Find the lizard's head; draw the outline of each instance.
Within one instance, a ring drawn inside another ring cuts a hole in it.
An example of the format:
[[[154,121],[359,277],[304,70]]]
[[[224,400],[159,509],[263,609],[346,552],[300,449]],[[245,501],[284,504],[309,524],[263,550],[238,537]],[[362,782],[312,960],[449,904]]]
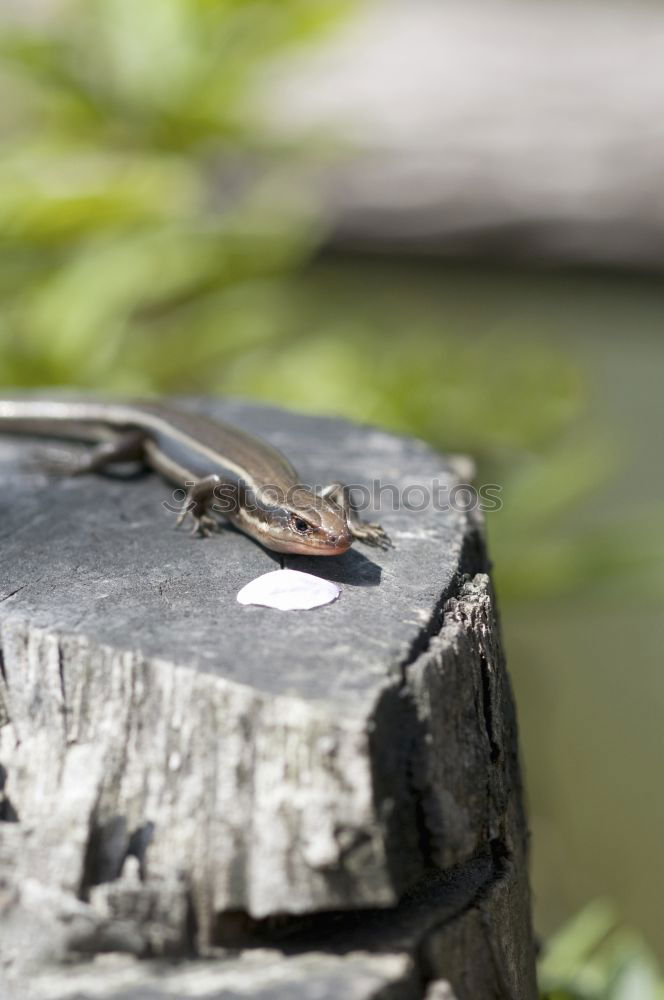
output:
[[[298,487],[293,493],[292,502],[290,497],[276,504],[261,504],[261,516],[248,525],[245,518],[242,527],[271,550],[288,553],[321,556],[342,554],[350,548],[353,538],[342,510],[330,500],[321,497],[304,487]]]

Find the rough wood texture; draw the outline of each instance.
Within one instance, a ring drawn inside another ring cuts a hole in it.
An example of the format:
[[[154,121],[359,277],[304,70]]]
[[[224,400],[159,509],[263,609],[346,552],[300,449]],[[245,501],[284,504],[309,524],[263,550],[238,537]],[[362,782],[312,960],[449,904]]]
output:
[[[335,560],[288,559],[290,565],[335,578],[344,588],[340,601],[300,615],[237,605],[239,586],[276,565],[274,557],[231,529],[205,541],[174,532],[161,502],[170,492],[158,478],[54,480],[18,465],[26,445],[5,439],[0,442],[4,552],[0,572],[0,795],[0,912],[4,921],[0,961],[10,992],[30,976],[35,997],[289,996],[422,997],[428,985],[458,996],[532,1000],[535,994],[526,855],[513,706],[500,645],[479,522],[476,515],[429,509],[380,512],[398,548],[386,553],[358,548]],[[441,459],[422,444],[340,422],[308,418],[233,402],[189,403],[261,433],[296,459],[304,481],[413,484],[456,483],[462,464]],[[116,966],[89,965],[90,954],[124,952]],[[78,956],[89,962],[58,972],[58,964]],[[174,956],[190,959],[175,969],[156,960]]]
[[[547,0],[535,3],[450,0],[372,0],[321,50],[295,61],[290,57],[279,81],[269,89],[269,111],[280,132],[332,136],[338,140],[333,164],[315,177],[337,244],[378,249],[501,255],[534,259],[595,262],[661,268],[664,261],[664,211],[661,194],[664,154],[663,132],[652,124],[661,118],[664,84],[661,50],[664,15],[661,5],[643,2],[604,3],[595,0],[569,5]]]

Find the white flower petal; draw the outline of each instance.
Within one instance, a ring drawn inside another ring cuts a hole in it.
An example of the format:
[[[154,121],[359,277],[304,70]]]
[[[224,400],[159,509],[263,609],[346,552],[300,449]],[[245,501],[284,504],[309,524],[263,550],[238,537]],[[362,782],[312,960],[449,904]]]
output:
[[[238,602],[245,605],[259,605],[282,610],[306,610],[329,603],[336,599],[341,591],[338,585],[330,581],[305,573],[289,569],[280,569],[262,575],[244,586],[237,595]]]

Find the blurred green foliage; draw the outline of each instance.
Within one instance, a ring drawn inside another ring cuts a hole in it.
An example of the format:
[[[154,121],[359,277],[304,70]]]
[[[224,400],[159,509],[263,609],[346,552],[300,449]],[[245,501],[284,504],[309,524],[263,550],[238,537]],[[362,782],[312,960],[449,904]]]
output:
[[[209,386],[225,359],[274,334],[262,302],[253,304],[252,286],[290,269],[306,255],[316,233],[295,204],[290,168],[276,150],[266,166],[261,131],[252,116],[249,98],[256,79],[270,57],[313,36],[341,11],[341,0],[143,0],[64,0],[38,18],[4,21],[0,46],[0,225],[2,382],[19,385],[69,384],[129,391]]]
[[[585,908],[548,942],[539,965],[539,976],[543,1000],[664,1000],[664,981],[653,957],[638,935],[620,923],[611,905],[603,900],[598,900]]]

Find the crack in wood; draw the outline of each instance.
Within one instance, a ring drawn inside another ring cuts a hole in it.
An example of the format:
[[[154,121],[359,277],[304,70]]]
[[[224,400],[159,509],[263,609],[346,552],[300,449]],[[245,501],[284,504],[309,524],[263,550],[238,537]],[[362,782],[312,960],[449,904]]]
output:
[[[493,707],[492,706],[492,688],[489,664],[485,656],[481,656],[480,661],[481,693],[481,709],[490,750],[490,755],[491,763],[495,764],[500,760],[501,754],[501,748],[494,735]]]
[[[0,604],[1,604],[9,600],[27,587],[27,583],[18,587],[6,594],[0,596]]]
[[[0,644],[0,729],[9,724],[11,720],[9,711],[8,700],[7,701],[9,692],[3,652]]]
[[[0,762],[0,822],[4,822],[19,823],[19,815],[5,790],[8,775],[5,767]]]
[[[479,573],[488,573],[487,561],[482,536],[477,526],[468,519],[466,532],[463,537],[457,572],[453,576],[449,584],[441,593],[426,625],[415,638],[407,654],[399,665],[404,683],[408,683],[406,678],[408,667],[428,650],[433,639],[439,635],[445,623],[446,609],[450,601],[458,598],[466,581]]]
[[[358,948],[371,952],[391,952],[410,943],[411,947],[428,932],[459,916],[484,898],[495,882],[504,875],[505,846],[494,840],[485,845],[471,857],[443,871],[433,869],[406,892],[395,907],[329,911],[298,916],[281,914],[259,920],[252,919],[244,910],[222,914],[217,941],[220,946],[241,947],[278,947],[286,954],[308,949],[343,954]]]

